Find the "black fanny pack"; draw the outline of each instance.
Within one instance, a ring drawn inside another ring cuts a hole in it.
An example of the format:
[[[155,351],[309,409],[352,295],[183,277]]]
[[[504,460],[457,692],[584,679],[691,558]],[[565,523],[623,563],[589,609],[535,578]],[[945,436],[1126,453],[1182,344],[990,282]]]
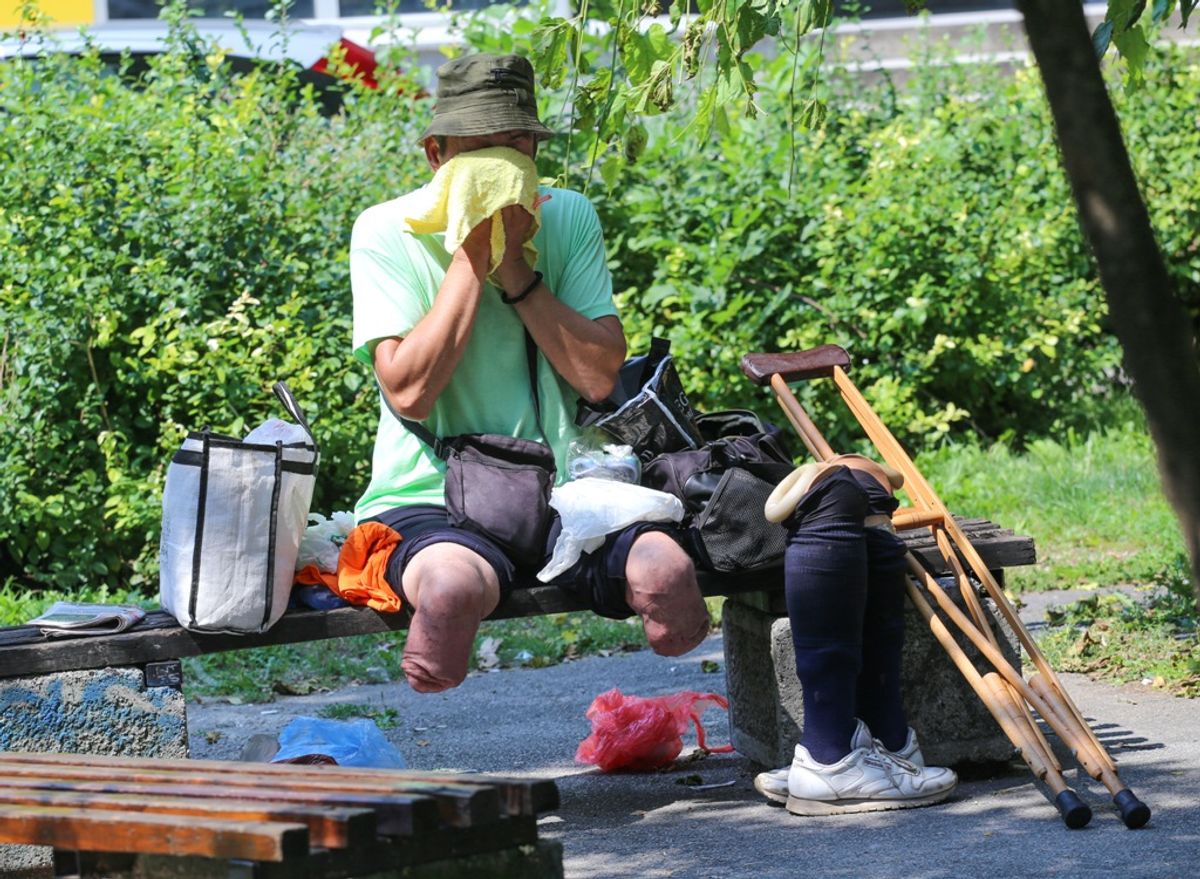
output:
[[[476,532],[496,542],[518,565],[533,566],[544,561],[548,535],[553,519],[553,511],[549,503],[556,476],[555,456],[549,444],[500,434],[464,434],[439,439],[422,425],[396,415],[399,421],[446,462],[445,503],[450,523]],[[529,370],[535,415],[539,430],[545,438],[541,423],[536,367],[537,350],[532,338],[526,333]]]

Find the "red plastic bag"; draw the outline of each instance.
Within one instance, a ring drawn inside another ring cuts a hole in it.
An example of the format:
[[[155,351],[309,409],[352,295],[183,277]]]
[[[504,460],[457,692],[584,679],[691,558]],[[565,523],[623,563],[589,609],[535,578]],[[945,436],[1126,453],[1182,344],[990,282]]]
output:
[[[683,749],[682,734],[687,730],[689,721],[695,724],[699,749],[711,753],[732,752],[732,745],[713,748],[707,746],[700,716],[708,708],[714,706],[728,710],[728,700],[717,694],[686,691],[658,697],[627,696],[615,688],[596,697],[586,713],[592,724],[592,733],[579,745],[575,758],[577,762],[597,765],[604,773],[622,769],[639,770],[654,769],[671,763]]]

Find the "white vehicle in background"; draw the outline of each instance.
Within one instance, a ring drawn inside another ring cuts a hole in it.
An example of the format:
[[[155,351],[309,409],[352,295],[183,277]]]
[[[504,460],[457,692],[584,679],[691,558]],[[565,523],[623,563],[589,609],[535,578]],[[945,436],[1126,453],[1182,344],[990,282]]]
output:
[[[288,8],[288,41],[278,40],[279,23],[271,19],[278,4],[265,0],[189,0],[188,6],[202,15],[190,21],[202,36],[225,49],[233,60],[247,58],[268,62],[295,61],[303,68],[322,73],[329,50],[340,43],[350,64],[355,66],[369,86],[374,84],[374,50],[383,42],[398,42],[416,53],[420,65],[432,71],[446,59],[442,49],[459,41],[451,30],[451,16],[445,12],[431,11],[424,0],[396,0],[389,16],[378,11],[388,7],[386,0],[296,0]],[[124,49],[136,56],[160,53],[167,28],[158,18],[162,7],[154,0],[35,0],[40,10],[52,20],[62,51],[76,51],[84,45],[78,31],[82,25],[104,54],[119,55]],[[13,30],[20,24],[20,0],[0,0],[0,33]],[[462,12],[493,6],[496,0],[453,0],[453,11]],[[37,50],[23,50],[17,40],[0,41],[0,58]],[[569,0],[553,0],[553,11],[566,15],[570,8]],[[235,26],[229,13],[240,13],[244,25]],[[528,0],[519,0],[506,5],[523,6]]]

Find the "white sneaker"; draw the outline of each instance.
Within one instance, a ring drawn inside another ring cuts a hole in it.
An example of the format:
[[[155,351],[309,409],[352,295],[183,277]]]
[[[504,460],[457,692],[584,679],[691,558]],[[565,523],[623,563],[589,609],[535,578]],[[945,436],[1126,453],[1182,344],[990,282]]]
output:
[[[947,798],[956,785],[957,777],[950,769],[919,767],[904,759],[878,750],[865,724],[860,720],[851,741],[851,752],[834,764],[828,765],[815,761],[803,746],[797,745],[788,781],[788,796],[785,806],[793,814],[816,816],[909,808],[935,804]]]
[[[790,765],[759,773],[754,780],[754,788],[770,801],[782,805],[786,803],[788,796],[788,779],[791,769]],[[909,726],[904,746],[897,751],[888,751],[878,739],[874,739],[875,748],[885,755],[903,760],[923,770],[926,766],[915,731]]]

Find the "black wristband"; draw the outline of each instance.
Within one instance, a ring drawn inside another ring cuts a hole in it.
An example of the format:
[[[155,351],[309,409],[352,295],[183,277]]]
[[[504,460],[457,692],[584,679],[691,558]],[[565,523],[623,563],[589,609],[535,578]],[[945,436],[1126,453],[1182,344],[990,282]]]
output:
[[[539,271],[535,271],[533,280],[519,293],[513,296],[507,296],[503,289],[499,290],[501,301],[506,304],[513,305],[520,302],[528,297],[541,283],[543,279],[543,274]]]

